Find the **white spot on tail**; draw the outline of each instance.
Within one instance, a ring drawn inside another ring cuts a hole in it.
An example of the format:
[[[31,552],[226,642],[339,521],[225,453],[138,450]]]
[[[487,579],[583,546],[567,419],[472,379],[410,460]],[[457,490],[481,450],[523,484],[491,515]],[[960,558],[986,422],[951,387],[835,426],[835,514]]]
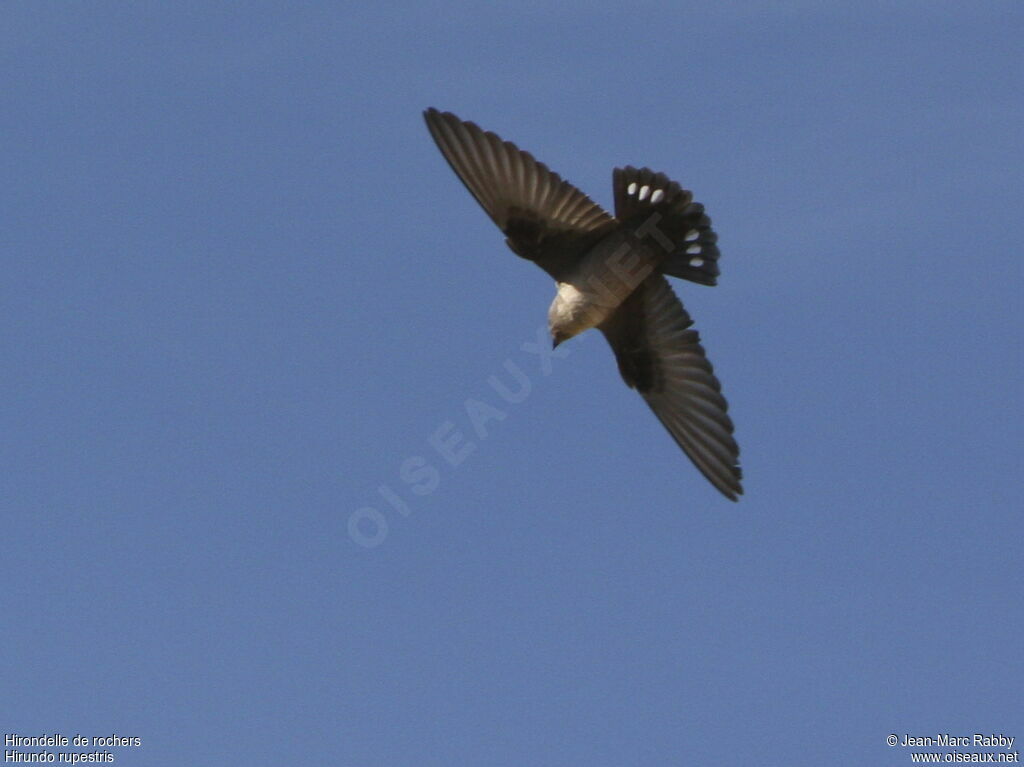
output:
[[[689,263],[691,267],[696,268],[701,268],[704,264],[704,260],[700,258],[695,257],[695,258],[690,259]]]
[[[631,182],[627,188],[627,194],[631,196],[635,194],[637,189],[637,185],[636,182]]]
[[[690,242],[697,240],[699,236],[699,232],[696,229],[692,229],[686,233],[685,237],[685,241]]]
[[[652,204],[656,204],[660,202],[664,197],[664,193],[662,189],[657,189],[652,192],[650,200]]]
[[[639,191],[638,199],[642,201],[646,199],[651,188],[647,185],[643,185]]]
[[[687,254],[701,254],[701,247],[698,243],[690,246],[686,249]]]

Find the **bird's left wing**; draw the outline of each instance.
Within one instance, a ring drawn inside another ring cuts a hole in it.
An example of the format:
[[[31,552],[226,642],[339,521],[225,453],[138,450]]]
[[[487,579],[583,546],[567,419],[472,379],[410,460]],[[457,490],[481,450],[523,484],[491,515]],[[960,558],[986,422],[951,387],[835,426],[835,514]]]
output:
[[[577,257],[616,226],[615,220],[581,191],[513,144],[454,115],[431,108],[423,112],[428,129],[449,164],[472,194],[505,235],[512,250],[550,271],[555,262],[566,257],[567,250]]]
[[[734,501],[742,493],[740,468],[738,464],[739,448],[732,435],[733,427],[719,383],[700,343],[699,333],[691,328],[692,320],[662,274],[650,275],[600,328],[613,349],[622,375],[627,384],[638,391],[681,448],[708,480],[727,497]]]

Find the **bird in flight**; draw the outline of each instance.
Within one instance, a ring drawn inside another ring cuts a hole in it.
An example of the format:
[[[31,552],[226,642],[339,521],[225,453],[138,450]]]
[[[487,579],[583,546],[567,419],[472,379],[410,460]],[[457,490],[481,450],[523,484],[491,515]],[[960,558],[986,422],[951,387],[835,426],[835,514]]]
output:
[[[666,280],[666,275],[715,286],[719,272],[717,238],[701,204],[693,201],[693,194],[661,173],[629,166],[613,170],[614,218],[579,190],[513,144],[450,113],[430,108],[424,112],[427,128],[453,170],[505,236],[511,251],[536,264],[556,280],[557,292],[547,317],[554,347],[589,328],[598,327],[609,342],[626,385],[637,390],[689,459],[720,492],[734,502],[742,491],[737,445],[723,395],[690,317]]]

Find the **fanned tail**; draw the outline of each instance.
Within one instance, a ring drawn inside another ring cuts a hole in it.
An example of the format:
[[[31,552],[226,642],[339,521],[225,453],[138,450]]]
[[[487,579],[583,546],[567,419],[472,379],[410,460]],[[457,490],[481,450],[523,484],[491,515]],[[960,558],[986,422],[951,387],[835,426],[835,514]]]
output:
[[[648,169],[629,166],[615,169],[613,175],[616,217],[629,227],[647,233],[652,225],[657,229],[659,241],[666,240],[673,244],[660,269],[663,273],[705,285],[715,285],[720,271],[717,263],[720,253],[716,244],[717,238],[702,204],[693,201],[693,194],[663,174]],[[657,219],[651,220],[652,214],[658,214]]]

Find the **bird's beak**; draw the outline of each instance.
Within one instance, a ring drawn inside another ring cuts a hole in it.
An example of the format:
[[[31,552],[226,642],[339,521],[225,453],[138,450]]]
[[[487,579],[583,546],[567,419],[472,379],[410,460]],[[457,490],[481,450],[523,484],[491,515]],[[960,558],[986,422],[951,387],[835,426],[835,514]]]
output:
[[[559,345],[561,342],[560,340],[556,338],[552,338],[552,350],[556,349]]]

